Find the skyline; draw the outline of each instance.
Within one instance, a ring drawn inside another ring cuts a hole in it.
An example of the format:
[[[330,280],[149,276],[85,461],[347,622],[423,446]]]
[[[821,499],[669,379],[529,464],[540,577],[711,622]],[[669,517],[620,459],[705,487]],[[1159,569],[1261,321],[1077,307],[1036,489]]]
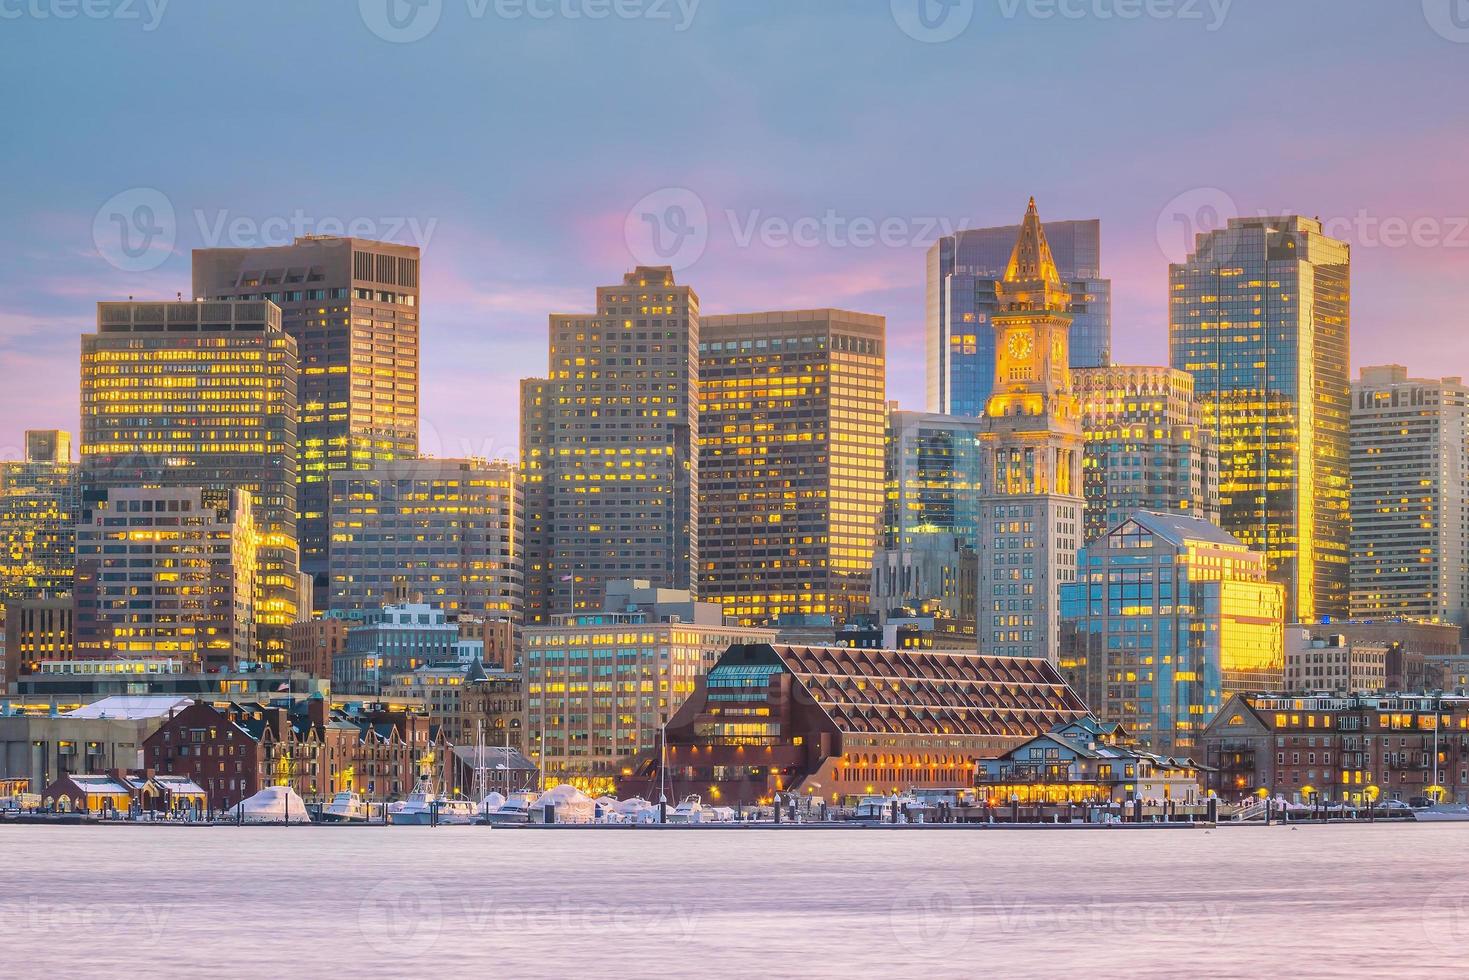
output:
[[[827,306],[886,316],[889,326],[888,396],[909,409],[923,409],[923,259],[932,238],[955,228],[1013,224],[1022,201],[1035,194],[1049,219],[1102,219],[1102,273],[1113,280],[1114,362],[1167,364],[1167,268],[1208,209],[1319,215],[1354,246],[1353,373],[1364,364],[1405,363],[1413,377],[1469,373],[1469,342],[1451,327],[1464,293],[1452,279],[1469,258],[1469,192],[1455,179],[1466,110],[1449,102],[1469,47],[1417,5],[1371,6],[1343,18],[1340,3],[1311,0],[1286,9],[1234,0],[1216,31],[1208,20],[1101,18],[1096,0],[1081,19],[1036,16],[1043,3],[979,4],[962,34],[938,44],[909,37],[887,5],[841,18],[769,5],[738,11],[703,0],[685,31],[673,20],[499,17],[450,2],[421,41],[394,44],[374,34],[359,10],[297,11],[269,2],[242,12],[164,6],[153,30],[143,21],[7,17],[6,28],[24,39],[0,73],[34,108],[12,123],[11,161],[27,179],[0,190],[0,206],[19,230],[0,253],[9,306],[1,316],[0,458],[19,458],[23,429],[77,429],[78,349],[99,301],[187,296],[193,247],[276,244],[297,232],[356,231],[423,247],[423,452],[440,456],[515,456],[519,378],[543,375],[548,315],[588,310],[591,287],[666,256],[648,253],[639,216],[702,205],[708,218],[707,247],[673,251],[677,279],[699,291],[706,315]],[[172,250],[134,262],[117,250],[111,213],[172,209]],[[172,82],[203,71],[252,80],[236,92]],[[854,242],[853,221],[891,230],[889,245]],[[1418,244],[1383,244],[1381,222],[1392,220]],[[972,99],[914,99],[914,92],[951,91],[960,80]],[[644,98],[648,127],[627,126],[623,110]],[[218,30],[247,41],[227,49],[198,43]],[[780,243],[807,227],[818,227],[815,245]],[[1153,69],[1133,78],[1125,67],[1145,55]],[[799,108],[779,99],[794,86],[808,95]],[[309,62],[311,76],[267,69]],[[1100,81],[1114,96],[1087,104]],[[269,123],[252,137],[247,119]],[[1405,331],[1422,345],[1403,351]]]

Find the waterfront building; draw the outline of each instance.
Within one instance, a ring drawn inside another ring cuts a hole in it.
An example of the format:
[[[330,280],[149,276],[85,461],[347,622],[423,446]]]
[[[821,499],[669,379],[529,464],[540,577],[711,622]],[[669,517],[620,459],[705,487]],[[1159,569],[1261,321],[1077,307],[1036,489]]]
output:
[[[699,302],[692,288],[676,284],[669,267],[638,267],[615,285],[599,287],[594,313],[552,314],[549,320],[549,377],[522,381],[521,444],[525,513],[521,528],[525,624],[546,624],[551,615],[595,608],[607,580],[644,578],[661,587],[697,591],[699,560],[698,521],[699,414],[698,378]]]
[[[361,623],[351,626],[348,631],[345,651],[334,658],[332,668],[332,689],[339,693],[378,694],[392,676],[434,663],[456,661],[460,636],[457,624],[449,621],[441,608],[419,601],[387,605],[365,612]]]
[[[524,682],[521,673],[487,668],[476,659],[466,666],[456,662],[433,664],[394,676],[384,687],[384,696],[391,700],[418,699],[424,702],[431,718],[443,726],[445,738],[457,746],[486,745],[519,749],[522,745],[524,714]]]
[[[1330,626],[1317,628],[1293,626],[1286,631],[1284,692],[1291,693],[1331,694],[1342,696],[1357,693],[1387,692],[1387,671],[1388,645],[1384,643],[1351,643],[1340,633],[1332,632]]]
[[[297,358],[295,341],[282,330],[280,310],[270,302],[128,302],[98,303],[96,332],[82,337],[81,378],[83,508],[91,510],[113,490],[136,487],[199,488],[207,507],[225,508],[233,491],[248,491],[253,502],[259,561],[253,602],[258,644],[252,655],[276,664],[285,663],[291,624],[298,618],[300,585],[296,535]]]
[[[329,610],[322,617],[300,621],[292,625],[290,655],[288,661],[289,669],[313,677],[331,679],[334,660],[346,652],[347,635],[352,626],[362,623],[363,615],[359,612],[333,611]]]
[[[25,780],[25,792],[39,793],[63,775],[101,772],[138,766],[139,753],[146,738],[162,724],[170,712],[188,703],[187,699],[171,696],[133,697],[32,714],[15,712],[8,702],[0,707],[0,780]]]
[[[872,563],[882,510],[885,349],[885,318],[829,308],[703,317],[700,324],[699,363],[700,420],[699,485],[700,598],[720,604],[731,623],[761,627],[788,613],[830,614],[838,623],[868,610]]]
[[[1405,619],[1469,626],[1469,389],[1460,378],[1412,379],[1400,364],[1362,368],[1360,379],[1351,385],[1350,471],[1351,489],[1350,612],[1354,619]]]
[[[109,489],[90,511],[90,520],[78,528],[75,639],[79,657],[107,657],[158,654],[176,657],[206,670],[226,670],[257,659],[255,602],[258,540],[251,494],[239,489],[219,498],[196,487]]]
[[[993,314],[1004,307],[998,293],[1021,226],[966,229],[941,238],[928,250],[925,322],[928,412],[951,415],[979,417],[1004,376],[997,364],[1001,349],[993,323]],[[1104,366],[1110,362],[1111,332],[1111,282],[1100,274],[1100,221],[1092,220],[1048,222],[1042,226],[1066,292],[1074,322],[1068,356],[1071,368]]]
[[[1278,694],[1234,695],[1211,720],[1202,735],[1209,787],[1225,799],[1255,796],[1260,789],[1295,802],[1345,802],[1359,806],[1376,792],[1383,799],[1413,800],[1431,798],[1437,785],[1445,801],[1469,802],[1469,697],[1412,693],[1325,696]]]
[[[11,687],[11,694],[0,698],[0,710],[34,714],[73,709],[105,703],[114,698],[110,711],[126,710],[127,699],[160,696],[179,698],[199,697],[248,703],[266,701],[276,697],[307,697],[328,688],[324,681],[297,672],[251,669],[203,671],[196,664],[172,657],[144,655],[82,660],[42,660],[31,674],[22,675]]]
[[[655,800],[663,785],[671,799],[698,792],[706,802],[732,806],[768,802],[778,791],[838,803],[855,796],[904,792],[917,788],[972,787],[976,765],[1058,725],[1085,717],[1087,709],[1046,659],[990,656],[967,651],[892,650],[774,645],[764,641],[731,645],[708,672],[707,680],[670,720],[666,730],[668,765],[667,780],[659,780],[660,753],[654,745],[619,778],[619,793],[637,792]]]
[[[976,785],[980,798],[992,808],[1013,804],[1126,804],[1135,800],[1195,804],[1201,795],[1200,770],[1190,759],[1159,755],[1142,749],[1122,726],[1088,717],[1061,725],[1018,746],[997,758],[982,761],[976,768]]]
[[[1170,368],[1149,366],[1111,366],[1076,370],[1073,376],[1082,411],[1084,492],[1086,507],[1084,540],[1089,541],[1116,526],[1135,510],[1177,513],[1218,523],[1218,453],[1209,430],[1202,426],[1191,374]]]
[[[10,606],[14,602],[70,593],[75,573],[75,532],[80,506],[77,466],[71,459],[71,434],[60,430],[30,430],[25,433],[25,459],[0,462],[0,606]]]
[[[1170,364],[1193,375],[1204,427],[1210,432],[1220,451],[1220,525],[1251,548],[1266,553],[1272,578],[1286,586],[1287,619],[1305,623],[1345,617],[1348,611],[1349,483],[1348,460],[1349,399],[1350,249],[1346,243],[1324,235],[1320,221],[1298,216],[1230,218],[1227,227],[1198,236],[1195,249],[1183,263],[1170,265]]]
[[[313,578],[315,609],[328,608],[327,556],[330,537],[330,475],[339,470],[364,468],[375,462],[416,457],[418,453],[420,260],[419,247],[337,236],[305,236],[288,245],[258,248],[209,248],[193,250],[193,297],[206,300],[267,301],[280,309],[280,326],[298,347],[300,361],[299,424],[295,434],[299,448],[298,535],[302,570]]]
[[[1006,656],[1056,658],[1059,586],[1073,579],[1084,514],[1080,409],[1072,384],[1068,350],[1071,296],[1063,286],[1032,198],[997,293],[998,303],[991,321],[998,344],[996,386],[985,410],[982,450],[977,630],[980,650]]]
[[[70,596],[16,600],[5,605],[4,640],[3,674],[0,678],[0,687],[7,689],[23,676],[35,672],[43,661],[68,661],[75,657],[74,602]]]
[[[1062,672],[1099,719],[1123,725],[1144,747],[1156,753],[1186,755],[1196,750],[1199,731],[1232,693],[1279,689],[1283,670],[1283,589],[1267,580],[1265,558],[1209,522],[1189,517],[1138,511],[1107,534],[1089,543],[1080,555],[1078,581],[1062,586]]]
[[[601,611],[556,616],[548,626],[527,626],[523,632],[527,755],[544,769],[547,786],[569,781],[594,796],[610,791],[613,778],[631,757],[652,747],[663,725],[696,688],[717,657],[732,644],[773,640],[775,630],[724,625],[719,605],[696,601],[684,590],[658,590],[645,582],[611,583]]]
[[[519,487],[515,463],[466,459],[417,459],[375,463],[366,469],[341,471],[331,475],[331,539],[329,549],[330,609],[363,610],[380,606],[402,585],[452,616],[487,616],[509,619],[519,618],[521,596],[520,572],[514,549]]]

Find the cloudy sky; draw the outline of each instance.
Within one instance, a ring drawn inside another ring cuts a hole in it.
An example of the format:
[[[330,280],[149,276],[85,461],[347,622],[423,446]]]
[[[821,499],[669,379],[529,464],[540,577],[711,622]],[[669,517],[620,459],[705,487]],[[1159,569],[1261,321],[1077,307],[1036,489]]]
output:
[[[1420,374],[1469,374],[1469,180],[1465,180],[1469,106],[1469,16],[1451,0],[931,0],[684,0],[270,0],[208,4],[161,0],[0,0],[0,83],[5,91],[0,269],[0,458],[15,457],[24,428],[77,427],[78,335],[91,327],[96,300],[187,295],[191,248],[286,242],[293,234],[347,232],[417,243],[423,250],[423,449],[436,455],[513,455],[517,439],[516,379],[544,372],[546,314],[589,308],[594,291],[640,261],[673,262],[710,312],[835,305],[888,317],[890,398],[923,407],[923,252],[944,229],[1016,222],[1034,194],[1046,219],[1100,217],[1104,272],[1114,280],[1114,358],[1121,362],[1166,363],[1166,262],[1222,213],[1319,215],[1354,245],[1353,363],[1395,361]]]

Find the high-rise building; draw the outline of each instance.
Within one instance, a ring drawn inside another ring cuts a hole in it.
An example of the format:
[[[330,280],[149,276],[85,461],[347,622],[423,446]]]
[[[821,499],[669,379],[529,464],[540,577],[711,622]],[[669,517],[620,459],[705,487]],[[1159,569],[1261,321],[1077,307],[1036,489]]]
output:
[[[1073,377],[1081,407],[1084,438],[1084,496],[1086,500],[1085,540],[1089,541],[1118,525],[1135,509],[1177,513],[1214,522],[1218,519],[1218,454],[1209,430],[1202,426],[1191,374],[1166,367],[1115,366],[1075,370]]]
[[[1351,387],[1350,465],[1351,483],[1350,613],[1353,619],[1406,619],[1469,626],[1469,389],[1460,378],[1410,379],[1404,366],[1365,367]]]
[[[27,430],[25,460],[0,462],[0,605],[71,592],[75,568],[75,529],[79,514],[79,490],[76,464],[71,460],[70,434],[59,430]]]
[[[968,229],[941,238],[928,250],[925,331],[926,342],[927,408],[929,412],[975,417],[981,415],[999,380],[994,313],[1001,307],[997,289],[1005,273],[1020,226]],[[1058,273],[1070,295],[1071,326],[1069,365],[1074,368],[1104,366],[1110,362],[1111,332],[1111,281],[1100,276],[1100,220],[1049,222],[1043,227]]]
[[[513,619],[519,616],[521,597],[520,573],[514,549],[519,487],[515,463],[466,459],[421,459],[378,463],[365,470],[343,471],[332,475],[332,537],[330,548],[331,609],[345,610],[379,608],[402,585],[453,617],[474,616]]]
[[[1266,554],[1272,578],[1286,586],[1287,619],[1304,623],[1345,616],[1348,609],[1348,486],[1350,246],[1323,234],[1320,221],[1297,216],[1230,219],[1226,228],[1197,236],[1196,248],[1183,263],[1170,266],[1170,365],[1193,375],[1204,427],[1212,433],[1220,452],[1220,525],[1247,545]]]
[[[193,295],[200,299],[267,300],[281,308],[281,325],[299,347],[300,381],[298,533],[302,570],[313,577],[315,608],[326,609],[329,590],[327,562],[330,533],[330,475],[337,470],[365,468],[373,463],[418,456],[420,260],[419,247],[345,237],[307,235],[284,247],[196,249],[193,253]]]
[[[256,618],[253,608],[258,538],[253,518],[256,508],[248,491],[236,490],[221,498],[195,487],[109,489],[78,529],[75,634],[78,655],[89,658],[132,657],[145,654],[175,657],[207,671],[228,670],[257,658],[254,649]]]
[[[998,346],[996,388],[987,405],[981,438],[983,493],[980,499],[980,526],[977,630],[980,650],[991,654],[1056,660],[1059,586],[1073,579],[1084,514],[1080,407],[1072,385],[1068,345],[1071,294],[1061,280],[1032,198],[998,293],[999,303],[992,320]]]
[[[637,577],[667,588],[696,589],[699,557],[698,520],[699,407],[698,384],[699,304],[693,289],[676,284],[669,267],[638,267],[616,285],[598,287],[595,313],[550,315],[548,378],[522,381],[521,450],[526,515],[521,523],[526,624],[544,623],[551,614],[596,607],[606,581]]]
[[[1063,674],[1099,718],[1121,724],[1153,752],[1187,755],[1197,748],[1200,732],[1228,698],[1235,693],[1279,690],[1283,679],[1283,589],[1266,579],[1266,559],[1206,520],[1139,510],[1106,534],[1089,542],[1080,557],[1077,580],[1062,587],[1063,622],[1060,666]]]
[[[878,541],[882,508],[885,352],[885,318],[829,309],[705,316],[700,323],[700,429],[699,484],[700,598],[719,603],[730,620],[744,626],[766,625],[787,614],[831,614],[838,623],[868,609],[873,553]]]
[[[281,311],[270,301],[198,302],[126,302],[98,303],[97,332],[82,337],[81,380],[83,508],[95,506],[112,489],[134,487],[200,488],[207,508],[228,508],[233,490],[246,490],[257,509],[252,521],[259,535],[259,571],[252,608],[259,627],[253,653],[272,663],[283,664],[288,656],[291,624],[298,618],[300,583],[296,535],[297,367],[296,343],[281,327]]]
[[[933,612],[940,610],[972,627],[976,601],[977,549],[980,538],[980,496],[983,490],[981,437],[985,424],[982,419],[897,410],[894,406],[888,413],[884,467],[885,497],[881,548],[874,559],[872,609],[882,617],[898,607]]]

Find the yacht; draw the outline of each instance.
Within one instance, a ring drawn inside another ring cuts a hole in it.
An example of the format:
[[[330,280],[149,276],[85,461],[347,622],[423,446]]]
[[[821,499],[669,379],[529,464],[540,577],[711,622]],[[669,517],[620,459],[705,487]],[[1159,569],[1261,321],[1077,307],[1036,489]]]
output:
[[[492,824],[524,824],[530,822],[530,815],[538,797],[537,793],[529,791],[513,792],[500,807],[481,814],[481,822]]]
[[[687,796],[674,808],[668,811],[667,818],[668,823],[697,823],[704,822],[706,818],[705,808],[699,795],[693,794]]]
[[[365,822],[370,819],[369,805],[354,791],[344,791],[335,794],[330,802],[321,811],[319,819],[324,822]]]
[[[1441,803],[1418,809],[1412,811],[1413,819],[1417,822],[1469,822],[1469,806],[1456,803]]]
[[[402,825],[467,824],[474,822],[477,812],[476,804],[466,799],[454,799],[438,794],[427,778],[422,778],[398,811],[390,811],[389,818],[392,823]]]

